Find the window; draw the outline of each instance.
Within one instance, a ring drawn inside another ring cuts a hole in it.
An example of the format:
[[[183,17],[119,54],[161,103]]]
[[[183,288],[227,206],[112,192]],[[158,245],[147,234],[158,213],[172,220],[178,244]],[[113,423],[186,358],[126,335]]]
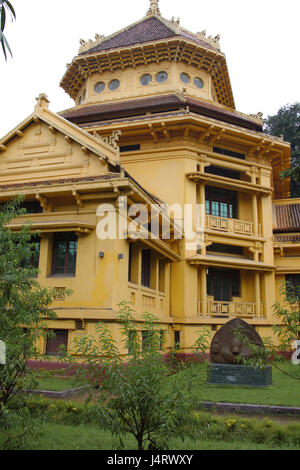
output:
[[[289,274],[285,276],[286,280],[286,283],[290,283],[293,286],[291,290],[291,286],[287,286],[287,293],[299,297],[300,295],[300,274]]]
[[[243,255],[243,248],[239,246],[229,245],[213,243],[213,244],[207,247],[207,251],[223,253],[228,254],[239,255]]]
[[[139,261],[139,247],[135,242],[131,242],[129,243],[128,256],[128,280],[129,282],[134,284],[138,284]]]
[[[55,356],[56,356],[60,355],[63,348],[67,349],[68,343],[68,330],[48,330],[52,333],[50,337],[47,337],[46,344],[46,355]]]
[[[58,233],[54,235],[53,246],[52,271],[52,275],[75,275],[76,267],[77,245],[77,236],[72,233]]]
[[[185,84],[189,84],[191,80],[189,75],[186,73],[181,73],[180,77],[181,81]]]
[[[141,77],[140,82],[143,86],[147,86],[148,85],[152,82],[152,76],[150,74],[146,74]]]
[[[228,302],[232,300],[232,297],[241,297],[240,278],[240,272],[235,270],[226,270],[208,269],[207,280],[207,295],[213,296],[215,301],[221,301]]]
[[[180,331],[174,331],[174,340],[175,348],[178,348],[179,350],[180,346]]]
[[[166,340],[166,336],[165,331],[161,330],[160,333],[160,349],[162,352],[165,348],[164,347]]]
[[[237,194],[236,192],[218,188],[206,187],[206,214],[219,217],[230,218],[237,218]]]
[[[210,166],[205,168],[205,173],[211,174],[215,175],[229,178],[234,179],[240,180],[241,176],[240,172],[232,170],[227,169],[225,168],[212,165]]]
[[[165,260],[161,259],[159,261],[159,291],[161,292],[165,292]]]
[[[109,90],[113,91],[118,89],[120,86],[120,81],[118,79],[114,79],[110,81],[108,86]]]
[[[22,261],[20,265],[22,268],[28,267],[32,267],[37,269],[39,266],[40,246],[40,238],[38,237],[32,237],[31,242],[33,245],[31,249],[31,255],[27,258],[22,260]]]
[[[141,282],[142,286],[146,287],[150,287],[151,267],[151,251],[150,249],[142,250],[142,263]]]
[[[233,157],[245,160],[246,159],[245,155],[238,152],[236,152],[231,150],[225,149],[218,147],[213,147],[213,152],[218,153],[224,155]]]
[[[133,344],[136,342],[137,338],[137,331],[135,330],[132,330],[128,331],[127,342],[128,340],[127,348],[128,346],[128,352],[129,354],[133,354],[135,352],[134,349]]]
[[[84,330],[83,321],[81,320],[75,320],[75,329],[78,330]]]
[[[142,331],[142,350],[145,352],[150,352],[153,347],[153,337],[154,333],[151,331],[145,330],[147,331]]]
[[[133,243],[129,243],[129,252],[128,269],[128,281],[131,282],[132,282],[132,267],[133,249]]]
[[[204,83],[202,79],[198,77],[197,77],[194,79],[194,83],[197,88],[202,89],[204,87]]]
[[[168,73],[163,71],[161,72],[159,72],[156,76],[156,81],[159,83],[163,83],[168,80]]]
[[[141,146],[138,144],[136,145],[120,146],[120,153],[125,152],[135,151],[139,151]]]
[[[28,202],[23,202],[20,207],[26,209],[26,213],[29,214],[43,213],[43,209],[40,204],[39,201],[26,201]]]
[[[94,90],[96,93],[100,93],[104,91],[105,87],[105,83],[104,82],[100,82],[96,84],[94,88]]]

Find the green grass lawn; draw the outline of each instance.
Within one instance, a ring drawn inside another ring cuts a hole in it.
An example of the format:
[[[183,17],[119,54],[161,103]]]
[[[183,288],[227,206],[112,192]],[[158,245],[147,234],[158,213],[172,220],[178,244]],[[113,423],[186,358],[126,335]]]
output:
[[[74,384],[72,379],[70,378],[53,377],[49,377],[37,376],[38,385],[37,385],[36,389],[39,390],[58,391],[62,391],[74,388]]]
[[[232,385],[213,385],[207,383],[207,363],[195,365],[193,369],[197,373],[199,373],[203,381],[203,386],[199,392],[199,401],[233,403],[270,405],[291,406],[300,407],[300,381],[289,377],[276,369],[274,366],[272,369],[273,381],[273,385],[268,387],[230,386]],[[172,385],[172,380],[176,380],[176,375],[169,376],[169,384]],[[178,373],[181,374],[189,374],[189,370],[185,370]],[[289,367],[287,363],[286,370]]]
[[[273,367],[272,369],[273,381],[273,385],[269,387],[260,388],[232,386],[228,385],[224,386],[217,385],[205,384],[201,397],[203,401],[224,402],[250,404],[272,405],[291,406],[300,407],[300,380],[293,379],[283,374]],[[206,365],[200,365],[199,368],[204,378],[206,373]]]
[[[199,391],[199,401],[240,403],[247,404],[275,405],[300,407],[300,380],[293,379],[285,375],[273,367],[273,386],[261,388],[248,387],[213,385],[206,383],[206,376],[207,364],[198,364],[197,368],[203,379],[203,389]],[[38,385],[37,389],[41,390],[60,391],[66,390],[74,387],[73,379],[69,378],[38,376]],[[176,376],[176,374],[170,378],[171,382]],[[186,372],[179,372],[180,374]]]
[[[30,450],[109,450],[118,449],[120,444],[118,438],[112,436],[109,432],[101,430],[95,426],[83,425],[68,425],[43,423],[39,428],[39,437],[30,444]],[[181,439],[172,439],[170,443],[170,450],[297,450],[298,446],[290,442],[279,443],[271,442],[254,442],[250,439],[240,439],[233,436],[232,440],[228,440],[207,438],[197,440],[185,439],[184,443]],[[125,450],[136,450],[136,441],[130,436],[126,436],[123,440],[125,446]]]

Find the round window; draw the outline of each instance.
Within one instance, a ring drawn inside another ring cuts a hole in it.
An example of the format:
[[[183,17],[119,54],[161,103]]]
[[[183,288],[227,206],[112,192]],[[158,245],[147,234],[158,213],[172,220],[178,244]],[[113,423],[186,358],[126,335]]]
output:
[[[194,85],[195,83],[196,87],[200,88],[200,89],[204,87],[204,83],[202,79],[197,77],[194,80]]]
[[[108,86],[111,91],[117,90],[120,86],[120,81],[118,79],[115,79],[111,80]]]
[[[185,73],[181,73],[180,78],[182,82],[186,84],[190,83],[190,79],[191,80],[189,75]]]
[[[100,82],[96,84],[94,88],[94,90],[96,93],[100,93],[104,91],[105,87],[105,83],[104,82]]]
[[[163,83],[168,79],[168,75],[167,73],[163,71],[164,72],[159,72],[156,76],[156,81],[159,83]]]
[[[152,82],[152,76],[150,74],[146,74],[141,77],[140,82],[143,86],[147,86],[148,85]]]

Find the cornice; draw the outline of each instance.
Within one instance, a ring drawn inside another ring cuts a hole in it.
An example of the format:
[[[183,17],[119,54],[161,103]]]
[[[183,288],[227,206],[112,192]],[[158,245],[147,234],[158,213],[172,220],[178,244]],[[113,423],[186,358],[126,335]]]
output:
[[[135,68],[142,65],[147,66],[153,63],[159,63],[165,61],[186,63],[211,74],[218,100],[222,104],[234,109],[235,105],[226,60],[225,55],[217,49],[212,48],[208,48],[204,45],[196,43],[186,38],[176,36],[173,38],[165,39],[153,42],[147,42],[130,46],[103,51],[95,52],[77,56],[73,60],[71,64],[67,64],[67,69],[61,81],[60,85],[74,100],[86,81],[91,75],[108,71],[113,72],[120,69]]]

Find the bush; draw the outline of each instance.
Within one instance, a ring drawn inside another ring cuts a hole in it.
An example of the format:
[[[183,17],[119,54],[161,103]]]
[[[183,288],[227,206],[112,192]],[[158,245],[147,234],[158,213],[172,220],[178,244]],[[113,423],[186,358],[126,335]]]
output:
[[[267,445],[271,447],[278,447],[289,446],[298,448],[300,444],[300,423],[295,423],[285,426],[279,424],[268,418],[261,421],[254,418],[245,418],[238,416],[233,417],[212,415],[210,412],[193,412],[192,426],[182,422],[180,433],[187,437],[192,434],[194,440],[200,440],[204,441],[211,440],[229,442],[242,442]],[[97,403],[82,403],[67,401],[46,399],[41,397],[27,398],[21,414],[15,413],[14,422],[10,422],[10,427],[14,432],[7,435],[5,448],[29,448],[30,429],[34,429],[36,438],[38,438],[37,428],[41,424],[78,425],[99,426],[99,409]],[[20,429],[26,429],[27,434],[20,433]],[[123,436],[125,443],[128,439],[126,432]],[[168,443],[172,449],[172,437]]]

